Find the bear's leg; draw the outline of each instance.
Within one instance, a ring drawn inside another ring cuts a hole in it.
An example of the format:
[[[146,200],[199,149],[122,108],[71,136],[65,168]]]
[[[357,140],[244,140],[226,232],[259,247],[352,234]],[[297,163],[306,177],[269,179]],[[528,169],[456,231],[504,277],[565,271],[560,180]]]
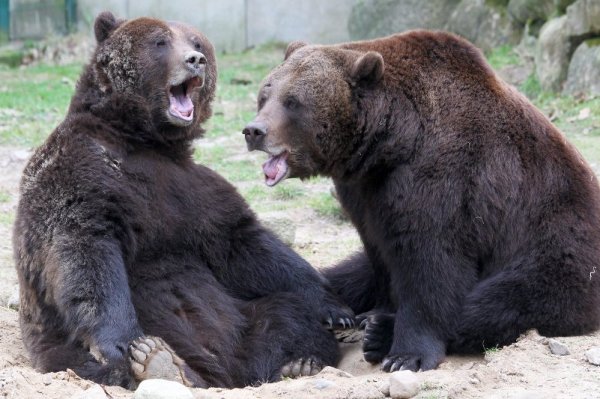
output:
[[[579,335],[593,331],[600,326],[600,296],[594,293],[593,282],[588,275],[583,275],[578,266],[553,263],[544,268],[525,264],[506,270],[482,281],[474,287],[465,300],[456,333],[449,343],[449,351],[459,353],[479,353],[490,347],[500,347],[515,342],[518,337],[528,329],[535,328],[543,335],[550,336]],[[595,292],[599,292],[597,286]]]
[[[339,351],[337,342],[332,332],[325,328],[309,306],[292,293],[278,293],[270,296],[248,302],[242,310],[248,320],[252,323],[243,339],[242,362],[246,367],[245,373],[242,377],[242,385],[246,385],[280,380],[284,376],[314,375],[323,367],[328,365],[332,366],[336,365],[339,358]]]
[[[137,339],[133,341],[129,348],[131,365],[134,376],[137,381],[141,381],[147,379],[162,379],[176,381],[190,387],[200,387],[207,388],[208,384],[195,372],[174,352],[170,346],[159,337],[145,336]]]
[[[359,252],[348,258],[337,265],[326,269],[322,272],[331,285],[332,289],[342,300],[347,305],[353,310],[356,315],[373,309],[376,305],[378,293],[384,292],[386,290],[379,289],[373,267],[370,260],[364,252]]]

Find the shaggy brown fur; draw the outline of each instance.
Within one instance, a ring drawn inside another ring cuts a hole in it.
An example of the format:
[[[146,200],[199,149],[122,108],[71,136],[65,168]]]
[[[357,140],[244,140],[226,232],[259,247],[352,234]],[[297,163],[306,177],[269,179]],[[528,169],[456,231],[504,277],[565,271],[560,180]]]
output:
[[[249,149],[261,149],[272,155],[264,166],[267,183],[273,185],[288,177],[332,176],[341,203],[361,236],[365,251],[329,270],[326,275],[356,313],[361,313],[366,332],[363,348],[368,362],[383,362],[384,370],[435,368],[447,351],[470,352],[513,342],[527,329],[536,328],[544,335],[584,334],[600,327],[600,192],[595,175],[579,154],[533,105],[498,78],[475,47],[456,36],[440,32],[414,31],[375,40],[328,46],[304,46],[295,42],[288,49],[285,62],[268,74],[259,93],[257,118],[244,129]]]
[[[33,156],[23,174],[20,200],[14,233],[14,252],[21,290],[20,320],[23,338],[35,367],[45,372],[70,369],[99,383],[134,386],[127,349],[133,340],[144,335],[161,336],[189,366],[187,378],[199,386],[239,386],[280,379],[283,367],[302,359],[320,367],[337,362],[338,350],[333,334],[322,326],[325,322],[353,317],[328,291],[324,279],[302,259],[261,226],[243,199],[223,177],[192,161],[192,140],[202,134],[201,124],[210,116],[217,75],[213,46],[199,31],[185,25],[144,18],[120,22],[107,12],[96,19],[95,29],[98,45],[94,57],[81,76],[67,116]]]

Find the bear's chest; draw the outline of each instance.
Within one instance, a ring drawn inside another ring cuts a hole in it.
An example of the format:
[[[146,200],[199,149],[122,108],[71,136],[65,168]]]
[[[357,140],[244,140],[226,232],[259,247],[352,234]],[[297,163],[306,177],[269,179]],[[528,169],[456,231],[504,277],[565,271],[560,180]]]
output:
[[[128,201],[132,203],[131,228],[134,233],[138,254],[161,256],[166,253],[191,252],[205,252],[209,248],[218,246],[222,247],[230,227],[243,212],[243,208],[234,189],[218,175],[208,169],[190,162],[179,164],[162,160],[143,158],[134,158],[127,161],[122,168],[124,184],[128,191]]]

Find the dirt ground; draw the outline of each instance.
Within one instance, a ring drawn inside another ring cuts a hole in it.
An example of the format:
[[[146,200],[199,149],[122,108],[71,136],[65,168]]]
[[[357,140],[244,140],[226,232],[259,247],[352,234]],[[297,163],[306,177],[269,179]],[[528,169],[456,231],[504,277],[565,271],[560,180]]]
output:
[[[438,369],[418,374],[420,385],[419,398],[600,398],[600,367],[592,365],[586,361],[584,353],[592,347],[600,345],[600,332],[589,336],[559,338],[570,350],[570,355],[560,356],[551,354],[545,338],[532,332],[516,343],[503,349],[490,351],[479,357],[450,357]],[[42,375],[31,368],[20,337],[17,312],[5,306],[10,296],[14,294],[16,280],[11,251],[11,225],[5,222],[0,224],[0,322],[0,396],[7,398],[37,398],[44,399],[77,397],[87,389],[95,388],[110,398],[131,398],[133,393],[117,387],[95,387],[93,383],[81,379],[69,371]],[[333,398],[383,398],[387,391],[389,377],[364,361],[360,351],[360,342],[342,344],[344,356],[338,368],[344,372],[328,368],[316,376],[243,389],[227,390],[220,389],[194,390],[195,397],[200,398]],[[314,264],[321,252],[325,252],[335,236],[354,234],[348,224],[329,224],[317,217],[302,215],[288,215],[296,226],[296,240],[298,248]],[[21,171],[29,155],[28,151],[17,148],[0,148],[0,191],[10,194],[10,199],[0,204],[0,211],[6,214],[14,214]],[[92,398],[91,390],[80,397]]]

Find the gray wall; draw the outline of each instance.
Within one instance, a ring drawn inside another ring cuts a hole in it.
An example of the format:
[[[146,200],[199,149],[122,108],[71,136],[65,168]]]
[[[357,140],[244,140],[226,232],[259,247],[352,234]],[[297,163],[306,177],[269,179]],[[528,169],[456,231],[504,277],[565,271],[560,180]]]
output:
[[[95,15],[104,10],[112,11],[117,17],[130,18],[141,16],[151,16],[169,20],[178,20],[195,26],[209,37],[219,52],[240,51],[248,47],[271,41],[288,42],[294,40],[302,40],[314,43],[332,43],[350,40],[347,25],[351,9],[358,0],[218,0],[175,0],[167,1],[151,0],[147,1],[131,0],[78,0],[81,29],[90,31]]]

